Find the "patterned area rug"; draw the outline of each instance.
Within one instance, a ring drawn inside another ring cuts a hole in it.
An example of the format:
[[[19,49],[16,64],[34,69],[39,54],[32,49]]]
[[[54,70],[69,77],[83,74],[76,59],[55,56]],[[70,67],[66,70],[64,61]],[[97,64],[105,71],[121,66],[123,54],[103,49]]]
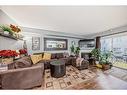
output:
[[[118,78],[127,82],[127,70],[114,67],[111,67],[113,68],[104,72],[105,73],[106,73]]]
[[[55,78],[51,77],[50,73],[50,69],[46,70],[45,70],[44,85],[44,89],[48,90],[52,90],[54,89],[56,90],[61,89],[65,89],[70,88],[78,84],[87,82],[95,78],[96,77],[97,77],[96,73],[95,73],[90,70],[87,70],[89,69],[79,71],[78,69],[72,66],[67,66],[66,69],[66,75],[60,78]]]

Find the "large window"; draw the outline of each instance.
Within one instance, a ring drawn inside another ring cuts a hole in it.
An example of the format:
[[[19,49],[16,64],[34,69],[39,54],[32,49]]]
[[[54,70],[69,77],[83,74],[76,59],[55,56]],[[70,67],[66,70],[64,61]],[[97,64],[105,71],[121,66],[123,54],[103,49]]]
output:
[[[112,61],[114,63],[121,63],[119,64],[124,63],[126,63],[127,65],[127,33],[125,34],[118,34],[110,36],[106,37],[108,36],[104,37],[102,37],[101,40],[101,50],[104,51],[112,51],[113,52]]]

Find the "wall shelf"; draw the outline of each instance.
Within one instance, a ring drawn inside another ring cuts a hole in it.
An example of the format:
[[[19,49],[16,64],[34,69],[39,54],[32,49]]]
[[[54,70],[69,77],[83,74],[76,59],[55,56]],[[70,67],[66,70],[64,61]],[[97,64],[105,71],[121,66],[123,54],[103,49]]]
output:
[[[2,33],[0,33],[0,36],[6,37],[11,39],[18,40],[23,40],[23,38],[18,38],[11,35],[6,34]]]

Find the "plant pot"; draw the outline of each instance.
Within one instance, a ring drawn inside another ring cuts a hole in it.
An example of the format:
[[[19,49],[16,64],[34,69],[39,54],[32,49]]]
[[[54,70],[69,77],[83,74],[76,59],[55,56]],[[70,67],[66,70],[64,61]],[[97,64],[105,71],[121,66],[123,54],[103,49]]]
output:
[[[12,57],[10,58],[0,58],[0,63],[7,64],[13,63],[13,58]]]
[[[6,35],[10,35],[8,31],[4,31],[5,36]]]
[[[108,64],[102,64],[102,68],[103,70],[107,70],[111,68],[112,67]]]

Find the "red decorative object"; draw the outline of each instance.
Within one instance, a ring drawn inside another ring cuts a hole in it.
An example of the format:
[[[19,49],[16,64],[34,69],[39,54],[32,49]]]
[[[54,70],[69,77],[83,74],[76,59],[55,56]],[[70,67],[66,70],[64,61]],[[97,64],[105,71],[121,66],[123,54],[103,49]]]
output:
[[[27,50],[25,49],[21,49],[19,50],[20,54],[27,54]]]
[[[17,26],[10,24],[10,26],[11,30],[17,33],[21,32],[21,29]]]
[[[0,57],[8,58],[9,57],[15,57],[19,55],[16,51],[12,50],[0,50]]]

